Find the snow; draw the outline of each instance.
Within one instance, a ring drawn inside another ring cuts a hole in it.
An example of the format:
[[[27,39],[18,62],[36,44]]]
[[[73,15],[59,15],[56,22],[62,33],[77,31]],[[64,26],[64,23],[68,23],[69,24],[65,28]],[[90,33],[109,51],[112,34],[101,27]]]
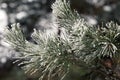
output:
[[[4,10],[0,10],[0,33],[3,33],[4,31],[5,26],[6,27],[8,23],[8,19],[7,14]]]

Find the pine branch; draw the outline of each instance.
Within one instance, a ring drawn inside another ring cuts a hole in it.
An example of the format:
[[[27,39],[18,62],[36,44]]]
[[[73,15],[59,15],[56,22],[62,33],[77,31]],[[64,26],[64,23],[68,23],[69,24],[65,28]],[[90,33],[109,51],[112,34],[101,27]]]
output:
[[[36,74],[39,79],[40,80],[55,80],[56,78],[60,80],[63,80],[65,77],[70,71],[71,66],[73,65],[77,66],[82,69],[83,69],[84,66],[84,72],[81,71],[81,75],[83,73],[84,75],[96,72],[92,69],[99,69],[106,70],[104,73],[108,73],[107,72],[106,68],[111,68],[112,64],[113,58],[119,57],[120,47],[120,41],[119,43],[120,35],[120,26],[112,22],[108,23],[106,28],[104,27],[98,28],[100,27],[95,27],[90,25],[83,19],[81,19],[80,15],[75,11],[70,8],[70,3],[66,0],[57,0],[53,5],[53,14],[56,18],[55,24],[56,22],[60,28],[65,28],[65,32],[66,34],[61,37],[49,35],[45,35],[45,34],[39,31],[35,30],[33,34],[32,33],[32,37],[36,42],[38,44],[35,44],[28,42],[25,38],[19,25],[17,24],[12,25],[12,29],[7,30],[6,38],[11,45],[22,53],[24,58],[29,58],[31,64],[29,64],[24,68],[26,72],[27,73],[32,76]],[[89,77],[93,74],[89,75],[87,76]],[[108,61],[110,61],[110,65],[109,63]],[[28,62],[24,62],[22,63],[26,63]],[[103,59],[106,58],[108,58],[107,59]],[[110,60],[108,60],[109,57]]]
[[[16,23],[18,24],[15,24],[11,25],[12,29],[6,29],[6,41],[12,45],[13,47],[17,49],[21,49],[25,48],[25,37],[24,37],[21,29],[20,28],[20,24]],[[8,40],[9,41],[7,41],[7,40]],[[17,47],[18,48],[16,48],[16,47]]]
[[[86,31],[85,36],[84,36],[82,41],[84,45],[84,48],[82,50],[84,54],[85,58],[86,56],[85,60],[86,59],[89,61],[93,60],[98,57],[98,58],[107,57],[105,56],[113,58],[114,57],[117,55],[119,55],[119,48],[120,44],[119,46],[120,43],[118,41],[120,34],[120,32],[119,25],[116,24],[112,22],[111,22],[106,24],[107,28],[103,27],[100,28],[102,29],[100,29],[96,27],[91,27]]]
[[[66,0],[57,0],[53,5],[52,7],[53,11],[53,15],[55,16],[56,20],[56,21],[60,26],[58,27],[62,27],[69,31],[70,31],[74,24],[77,20],[77,19],[81,19],[80,15],[75,11],[72,10],[70,6],[70,2]]]

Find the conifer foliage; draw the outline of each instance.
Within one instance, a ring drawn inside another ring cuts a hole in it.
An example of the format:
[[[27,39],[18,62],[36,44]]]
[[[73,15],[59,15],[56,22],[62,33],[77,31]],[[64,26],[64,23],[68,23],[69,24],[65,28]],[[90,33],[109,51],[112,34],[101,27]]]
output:
[[[66,33],[61,36],[62,32],[62,31],[57,35],[45,35],[44,33],[34,29],[34,33],[32,35],[33,40],[36,41],[36,44],[30,42],[26,40],[22,31],[19,24],[14,24],[12,25],[12,29],[7,29],[6,40],[13,48],[17,50],[23,54],[22,57],[30,59],[28,60],[30,61],[25,61],[22,63],[30,63],[22,68],[25,70],[26,74],[33,76],[31,77],[36,77],[40,80],[67,80],[65,77],[70,73],[70,69],[74,67],[79,67],[79,72],[80,80],[120,80],[120,72],[119,67],[120,57],[119,52],[120,54],[120,40],[119,42],[120,36],[120,26],[115,23],[111,22],[107,23],[105,27],[103,26],[101,27],[93,26],[84,21],[77,12],[71,9],[70,4],[68,0],[56,0],[52,7],[53,9],[53,15],[55,16],[55,20],[52,23],[57,24],[59,29],[64,28]],[[70,80],[74,80],[76,79],[72,79]]]

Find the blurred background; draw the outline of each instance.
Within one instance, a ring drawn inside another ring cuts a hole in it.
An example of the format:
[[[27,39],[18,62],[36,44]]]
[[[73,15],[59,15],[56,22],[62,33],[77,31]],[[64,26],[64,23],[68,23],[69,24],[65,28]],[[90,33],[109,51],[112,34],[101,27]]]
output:
[[[20,23],[21,27],[23,30],[25,34],[27,40],[31,40],[31,38],[30,36],[33,31],[34,28],[39,29],[42,31],[44,31],[44,29],[51,29],[51,26],[49,25],[52,21],[53,16],[52,16],[51,12],[52,13],[51,5],[56,1],[54,0],[0,0],[0,80],[26,80],[26,77],[23,77],[23,79],[18,78],[22,76],[23,76],[24,72],[17,65],[12,63],[16,60],[15,57],[20,55],[18,54],[16,55],[17,52],[11,49],[8,44],[3,41],[4,37],[4,28],[7,26],[9,26],[14,23]],[[113,21],[119,24],[120,24],[120,0],[70,0],[71,6],[71,8],[77,10],[80,15],[90,24],[95,25],[105,26],[105,23],[111,21]],[[28,80],[34,80],[29,78]],[[70,80],[69,78],[68,80]],[[18,76],[15,76],[16,75]]]

